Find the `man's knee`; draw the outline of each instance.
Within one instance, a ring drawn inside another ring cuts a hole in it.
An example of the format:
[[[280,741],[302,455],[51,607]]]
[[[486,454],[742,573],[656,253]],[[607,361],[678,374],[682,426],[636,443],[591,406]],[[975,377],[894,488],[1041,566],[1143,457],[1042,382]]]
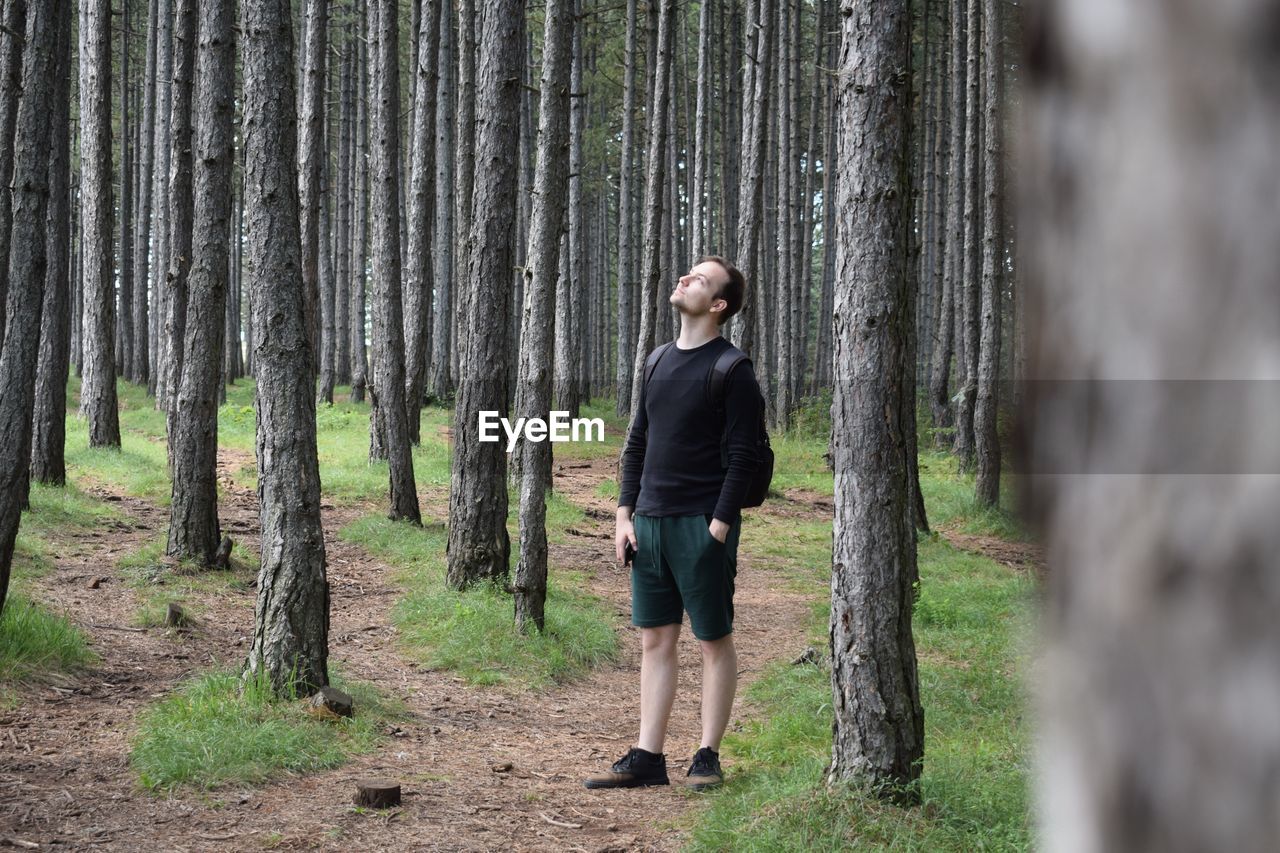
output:
[[[700,649],[704,659],[713,662],[728,658],[736,655],[732,632],[720,638],[713,640],[699,640]]]
[[[641,628],[641,641],[643,654],[651,655],[670,655],[675,653],[681,626],[678,622],[674,624]]]

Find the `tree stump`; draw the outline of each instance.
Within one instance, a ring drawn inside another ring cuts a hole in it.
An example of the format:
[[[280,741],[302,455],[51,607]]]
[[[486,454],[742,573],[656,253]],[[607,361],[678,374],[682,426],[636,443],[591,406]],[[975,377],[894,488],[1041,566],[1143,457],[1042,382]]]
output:
[[[354,703],[352,697],[344,692],[330,686],[324,686],[310,698],[310,710],[313,715],[327,719],[336,719],[340,717],[352,717],[354,712]]]
[[[355,804],[363,807],[383,809],[401,805],[401,790],[400,785],[385,779],[377,780],[365,780],[357,782],[357,792],[354,800]]]
[[[165,625],[171,627],[187,627],[190,623],[190,617],[177,602],[170,602],[167,607],[165,619]]]
[[[226,569],[230,567],[230,557],[233,545],[232,538],[224,536],[221,541],[214,558],[213,564],[215,568]]]

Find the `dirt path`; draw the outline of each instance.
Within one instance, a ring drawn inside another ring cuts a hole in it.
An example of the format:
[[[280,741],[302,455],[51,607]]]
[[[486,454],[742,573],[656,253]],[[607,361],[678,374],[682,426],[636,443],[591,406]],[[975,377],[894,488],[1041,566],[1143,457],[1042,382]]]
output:
[[[257,850],[261,849],[402,850],[664,850],[677,848],[684,838],[672,825],[699,800],[677,786],[639,791],[586,791],[581,777],[615,760],[634,740],[638,703],[638,636],[628,625],[623,631],[620,661],[581,680],[536,694],[466,687],[456,675],[422,669],[400,656],[388,615],[400,591],[388,581],[392,570],[337,536],[337,531],[370,507],[325,508],[325,523],[332,590],[331,651],[339,666],[405,701],[409,714],[376,753],[356,758],[343,767],[253,789],[152,796],[139,789],[127,756],[135,714],[192,674],[241,663],[253,621],[253,589],[200,597],[201,626],[189,636],[166,635],[164,629],[124,630],[141,600],[114,567],[115,559],[160,534],[168,513],[141,501],[111,496],[129,522],[70,540],[40,596],[86,629],[102,661],[69,686],[30,690],[16,710],[0,711],[0,848],[9,837],[57,850]],[[803,648],[809,605],[774,575],[753,570],[749,537],[740,548],[735,634],[744,685],[772,660],[793,657]],[[625,625],[629,612],[627,575],[612,562],[612,501],[596,496],[596,486],[612,473],[612,459],[558,467],[555,486],[588,513],[565,545],[553,546],[552,561],[586,572],[592,590],[610,603]],[[672,776],[682,775],[698,739],[699,658],[696,644],[686,630],[680,648],[682,672],[668,740]],[[257,543],[256,495],[234,479],[247,454],[220,453],[225,499],[220,509],[226,533],[248,545]],[[405,805],[385,815],[357,814],[350,805],[354,779],[382,775],[402,782]],[[95,590],[86,588],[91,576],[108,578]]]

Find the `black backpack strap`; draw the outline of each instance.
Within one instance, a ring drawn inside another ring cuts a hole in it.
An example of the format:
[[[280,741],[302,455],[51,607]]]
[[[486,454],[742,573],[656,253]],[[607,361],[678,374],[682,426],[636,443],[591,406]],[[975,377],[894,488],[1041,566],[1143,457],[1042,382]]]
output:
[[[644,387],[646,387],[656,369],[658,363],[662,357],[674,343],[674,341],[670,341],[654,349],[648,356],[645,363],[644,372]]]
[[[731,346],[721,353],[712,367],[708,375],[706,390],[708,400],[713,408],[719,415],[723,416],[725,393],[725,386],[729,375],[738,364],[744,361],[749,361],[748,356],[740,350]]]

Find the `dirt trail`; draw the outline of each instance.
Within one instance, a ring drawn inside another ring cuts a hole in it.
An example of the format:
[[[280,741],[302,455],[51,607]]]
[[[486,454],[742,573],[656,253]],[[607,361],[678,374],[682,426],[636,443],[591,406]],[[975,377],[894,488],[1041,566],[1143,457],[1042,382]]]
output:
[[[0,711],[0,847],[10,838],[57,850],[258,850],[262,849],[401,850],[674,850],[685,839],[672,825],[699,800],[677,786],[639,791],[586,791],[581,777],[613,761],[634,741],[638,702],[638,636],[628,625],[623,631],[619,662],[572,683],[534,694],[466,687],[459,677],[418,667],[400,655],[388,616],[398,594],[389,568],[337,536],[337,531],[371,507],[327,508],[324,517],[332,592],[331,653],[343,670],[404,700],[409,712],[376,753],[358,757],[339,769],[288,779],[264,787],[155,797],[140,790],[127,756],[136,714],[191,674],[241,663],[252,627],[254,592],[230,590],[193,599],[203,617],[196,632],[176,637],[163,629],[125,630],[142,599],[121,577],[114,560],[164,531],[168,513],[140,500],[108,496],[128,519],[127,524],[70,538],[56,568],[37,594],[85,629],[102,661],[66,687],[28,690],[17,709]],[[748,536],[740,548],[735,632],[744,686],[771,660],[796,656],[804,644],[809,605],[776,576],[754,568]],[[588,514],[564,545],[552,546],[552,562],[586,572],[592,590],[611,604],[625,624],[629,615],[627,574],[612,563],[613,502],[595,495],[599,482],[612,475],[612,459],[557,466],[555,486]],[[700,735],[697,715],[700,668],[696,643],[685,630],[680,644],[681,678],[667,745],[672,776],[682,776]],[[248,454],[220,451],[223,529],[251,548],[258,542],[256,494],[235,481]],[[355,778],[388,776],[403,784],[404,806],[385,815],[357,814],[349,803]],[[86,588],[91,576],[108,578],[95,590]],[[739,703],[731,727],[747,710]]]

